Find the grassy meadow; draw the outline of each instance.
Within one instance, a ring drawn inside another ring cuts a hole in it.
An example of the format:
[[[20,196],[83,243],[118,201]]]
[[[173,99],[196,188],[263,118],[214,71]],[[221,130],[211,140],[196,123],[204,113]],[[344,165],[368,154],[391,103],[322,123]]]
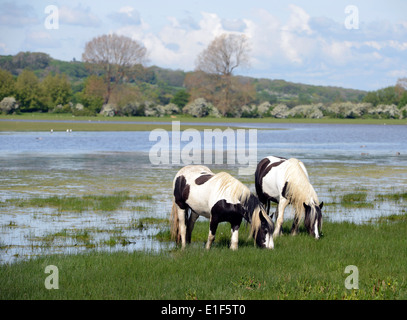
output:
[[[284,224],[285,235],[275,240],[275,249],[271,251],[254,248],[252,240],[247,240],[248,230],[242,224],[238,251],[231,251],[227,245],[231,234],[226,223],[219,228],[214,246],[207,252],[203,247],[207,232],[207,222],[198,222],[193,235],[193,243],[185,250],[175,249],[159,253],[137,252],[119,252],[115,253],[93,252],[77,255],[60,255],[46,256],[9,265],[0,265],[0,278],[1,284],[0,299],[184,299],[188,300],[290,299],[407,299],[407,289],[405,231],[407,227],[407,215],[388,217],[374,224],[358,225],[347,223],[324,223],[322,238],[318,241],[308,236],[303,229],[296,238],[286,234],[291,226],[289,221]],[[58,266],[59,276],[58,289],[45,289],[44,281],[48,275],[44,271],[47,265]],[[355,265],[359,270],[358,289],[345,289],[345,280],[350,274],[344,273],[347,265]],[[161,237],[166,238],[165,232]]]
[[[181,121],[181,131],[188,128],[207,129],[213,129],[213,126],[207,126],[199,124],[208,122],[215,123],[226,123],[233,128],[233,123],[237,126],[242,123],[248,124],[265,123],[313,123],[336,124],[376,124],[381,125],[386,124],[403,125],[407,124],[407,119],[349,119],[329,118],[317,119],[305,119],[289,118],[285,119],[267,118],[215,118],[211,117],[201,118],[197,118],[185,115],[158,117],[134,117],[74,116],[70,114],[52,114],[30,113],[32,114],[12,115],[0,115],[0,120],[11,120],[9,121],[0,121],[0,132],[22,131],[31,132],[49,131],[52,129],[55,131],[65,131],[70,128],[74,131],[149,131],[157,128],[161,128],[165,130],[171,130],[171,125],[164,124],[142,123],[141,122],[162,122]],[[192,122],[197,125],[182,125],[182,122]],[[223,130],[228,127],[220,125],[216,127]],[[77,122],[71,122],[67,123],[67,121],[79,121]],[[139,122],[141,123],[127,123],[129,122]]]

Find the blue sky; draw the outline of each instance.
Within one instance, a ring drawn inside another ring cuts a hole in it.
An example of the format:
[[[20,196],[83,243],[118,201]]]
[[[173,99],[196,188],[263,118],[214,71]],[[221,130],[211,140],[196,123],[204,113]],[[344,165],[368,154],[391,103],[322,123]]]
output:
[[[54,58],[69,61],[73,59],[80,60],[86,42],[101,34],[114,33],[128,36],[144,44],[149,54],[149,65],[189,71],[194,69],[197,55],[217,36],[223,33],[245,34],[251,41],[251,64],[249,68],[237,70],[237,74],[261,78],[278,79],[302,83],[370,90],[374,90],[395,84],[398,78],[407,76],[407,1],[358,1],[354,0],[338,1],[286,1],[254,0],[248,1],[230,0],[180,0],[98,1],[0,0],[0,54],[15,54],[21,51],[39,51],[48,53]],[[44,8],[53,4],[58,10],[58,29],[48,29],[44,23],[51,12],[46,13]],[[345,12],[345,7],[353,5],[352,10]]]

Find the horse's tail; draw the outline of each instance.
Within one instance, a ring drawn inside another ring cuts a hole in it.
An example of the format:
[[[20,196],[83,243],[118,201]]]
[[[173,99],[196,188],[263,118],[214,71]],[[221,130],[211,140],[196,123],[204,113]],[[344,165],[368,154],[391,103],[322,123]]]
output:
[[[171,240],[176,241],[177,244],[180,240],[179,223],[177,204],[175,203],[175,199],[173,199],[173,201],[170,218],[170,228]]]

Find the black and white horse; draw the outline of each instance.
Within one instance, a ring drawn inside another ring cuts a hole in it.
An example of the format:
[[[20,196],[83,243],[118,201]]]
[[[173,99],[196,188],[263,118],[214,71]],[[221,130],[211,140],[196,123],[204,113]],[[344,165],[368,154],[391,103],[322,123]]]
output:
[[[198,165],[188,165],[179,170],[174,179],[173,184],[173,204],[171,214],[171,237],[178,242],[181,240],[182,248],[185,248],[186,242],[191,242],[191,235],[195,222],[200,215],[210,219],[210,223],[208,239],[206,245],[206,249],[210,249],[211,245],[214,240],[218,224],[225,221],[230,223],[232,235],[230,248],[235,251],[238,247],[238,231],[243,218],[251,224],[251,234],[254,238],[258,246],[273,249],[274,246],[272,234],[273,230],[273,223],[257,197],[251,193],[249,189],[238,180],[234,178],[226,172],[222,172],[215,174],[206,166]]]
[[[257,194],[260,200],[266,208],[268,215],[270,208],[270,200],[278,204],[276,214],[276,226],[273,235],[274,238],[280,234],[282,225],[284,218],[284,211],[288,204],[291,204],[295,210],[294,220],[291,231],[293,235],[298,234],[298,226],[301,219],[304,219],[304,224],[308,233],[318,239],[320,236],[320,232],[322,225],[322,215],[321,210],[323,206],[323,202],[319,203],[317,195],[309,180],[307,171],[303,163],[295,158],[288,159],[270,156],[263,159],[258,163],[255,175],[255,185]]]

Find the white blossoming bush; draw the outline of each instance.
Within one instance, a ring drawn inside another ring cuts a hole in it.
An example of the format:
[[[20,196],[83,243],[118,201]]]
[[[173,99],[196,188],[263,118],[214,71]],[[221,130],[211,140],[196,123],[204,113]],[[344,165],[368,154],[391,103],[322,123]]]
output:
[[[112,117],[116,114],[116,106],[112,104],[106,104],[102,106],[100,113],[102,115]]]
[[[309,118],[318,118],[318,119],[323,117],[323,113],[320,108],[322,107],[322,104],[313,104],[309,105],[300,105],[296,106],[288,111],[288,116],[292,117]]]
[[[261,117],[267,116],[270,115],[271,105],[268,101],[261,103],[257,108],[258,115]]]
[[[198,117],[198,118],[207,116],[220,117],[220,113],[217,108],[203,98],[197,98],[192,102],[186,105],[183,109],[183,113],[186,114],[192,115],[194,117]]]
[[[144,115],[148,117],[149,116],[156,117],[160,117],[164,116],[165,112],[165,110],[164,106],[160,105],[157,105],[153,102],[147,101],[143,104],[145,105],[144,111]]]
[[[123,116],[138,116],[157,117],[161,117],[167,114],[172,114],[172,106],[167,107],[167,106],[158,105],[151,101],[146,101],[142,103],[134,102],[128,103],[121,107],[117,107],[116,114]],[[178,113],[179,111],[178,107],[177,109]]]
[[[164,111],[166,115],[171,115],[178,114],[180,113],[180,109],[177,105],[173,103],[170,103],[164,106]]]
[[[407,118],[407,105],[406,105],[400,109],[400,119],[403,119]]]
[[[0,113],[2,112],[6,114],[10,114],[16,111],[19,107],[19,106],[15,98],[13,97],[5,97],[0,103]]]
[[[289,108],[284,104],[279,104],[273,108],[270,113],[270,115],[276,118],[287,118],[289,112]]]
[[[388,119],[392,118],[393,119],[398,119],[403,116],[402,115],[402,111],[398,109],[396,105],[392,104],[393,105],[385,105],[381,104],[383,105],[378,105],[377,107],[370,110],[369,111],[369,115],[376,117]]]
[[[232,114],[238,117],[247,118],[255,118],[259,117],[258,111],[258,107],[256,105],[252,104],[253,105],[245,105],[241,107],[234,108],[235,110]]]
[[[325,115],[341,118],[356,118],[361,117],[366,114],[373,106],[369,103],[361,103],[343,102],[338,103],[334,103],[328,106],[323,107],[322,109]]]

